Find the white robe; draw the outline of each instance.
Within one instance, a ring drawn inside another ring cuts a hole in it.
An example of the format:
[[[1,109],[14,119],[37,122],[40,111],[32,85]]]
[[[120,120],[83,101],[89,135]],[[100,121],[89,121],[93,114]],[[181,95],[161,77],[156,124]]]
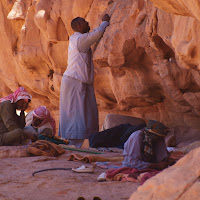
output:
[[[60,112],[59,131],[58,135],[66,139],[87,139],[89,135],[99,130],[98,122],[98,112],[94,90],[93,86],[94,74],[94,69],[92,59],[92,54],[90,46],[102,36],[105,29],[108,26],[109,22],[102,22],[100,26],[96,28],[93,32],[83,34],[76,32],[71,36],[69,40],[68,59],[68,66],[63,76],[61,84],[60,95]]]

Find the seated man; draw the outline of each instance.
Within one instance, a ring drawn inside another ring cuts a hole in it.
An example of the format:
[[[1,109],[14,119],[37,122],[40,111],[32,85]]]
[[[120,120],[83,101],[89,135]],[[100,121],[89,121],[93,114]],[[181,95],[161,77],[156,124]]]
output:
[[[35,130],[37,134],[42,134],[51,136],[55,136],[56,132],[56,124],[55,120],[51,115],[47,108],[45,106],[41,106],[30,112],[26,117],[26,126],[32,126]]]
[[[164,139],[168,132],[168,128],[161,123],[153,120],[151,120],[146,127],[142,130],[134,131],[124,145],[124,149],[123,154],[124,158],[123,165],[126,167],[133,167],[138,169],[153,168],[151,169],[161,170],[165,168],[170,164],[168,160],[169,156],[168,152],[166,148],[165,141]]]
[[[56,124],[55,120],[51,115],[47,108],[44,106],[40,106],[31,112],[27,114],[26,119],[26,128],[32,132],[37,135],[40,140],[46,140],[52,142],[56,144],[68,144],[68,141],[62,140],[56,137],[55,138],[56,132]]]
[[[24,131],[25,123],[25,116],[24,111],[27,109],[32,97],[31,96],[23,87],[19,87],[15,92],[5,97],[0,99],[0,146],[6,146],[17,145],[22,144],[24,140],[31,139],[33,142],[35,139],[35,135],[34,135],[27,131]],[[20,116],[16,115],[16,110],[20,110]]]

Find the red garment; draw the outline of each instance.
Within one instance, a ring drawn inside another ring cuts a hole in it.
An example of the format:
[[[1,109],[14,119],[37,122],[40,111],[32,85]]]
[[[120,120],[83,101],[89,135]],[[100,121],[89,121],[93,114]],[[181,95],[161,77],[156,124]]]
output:
[[[118,174],[123,174],[119,180],[123,181],[138,182],[142,185],[145,181],[155,175],[160,172],[160,171],[153,169],[145,169],[139,170],[135,168],[125,167],[121,167],[123,168],[115,169],[111,169],[106,172],[106,179],[114,180],[118,179],[116,178]],[[145,173],[141,180],[141,181],[138,180],[138,176],[143,173]]]
[[[40,127],[45,124],[49,122],[51,124],[53,131],[53,135],[57,134],[56,133],[56,124],[55,120],[51,115],[50,113],[45,106],[41,106],[37,108],[33,111],[33,116],[35,116],[35,117],[43,120],[41,124],[37,126],[33,126],[37,128]]]
[[[121,167],[123,168],[115,169],[111,169],[106,172],[107,176],[106,174],[106,178],[109,178],[107,179],[112,178],[117,174],[122,173],[127,174],[131,174],[139,171],[139,170],[135,168],[125,167]]]
[[[10,94],[7,96],[0,99],[0,103],[5,102],[3,101],[9,100],[12,102],[10,103],[15,103],[19,100],[23,99],[26,100],[26,99],[29,100],[27,99],[31,100],[32,98],[32,96],[24,89],[26,88],[20,87],[15,91],[15,92]]]

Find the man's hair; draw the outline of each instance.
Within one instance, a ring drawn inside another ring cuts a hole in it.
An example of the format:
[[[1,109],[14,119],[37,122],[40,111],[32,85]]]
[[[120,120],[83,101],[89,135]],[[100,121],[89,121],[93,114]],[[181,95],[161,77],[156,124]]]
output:
[[[77,31],[77,29],[79,22],[81,18],[79,17],[74,18],[71,22],[71,28],[75,31]]]

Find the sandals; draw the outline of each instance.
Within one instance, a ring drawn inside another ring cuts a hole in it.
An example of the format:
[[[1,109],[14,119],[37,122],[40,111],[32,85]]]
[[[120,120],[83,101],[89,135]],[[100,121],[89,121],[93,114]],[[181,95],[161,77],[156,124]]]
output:
[[[85,165],[81,165],[83,166],[76,168],[72,168],[72,171],[80,173],[94,173],[94,168],[92,167],[86,167]]]

